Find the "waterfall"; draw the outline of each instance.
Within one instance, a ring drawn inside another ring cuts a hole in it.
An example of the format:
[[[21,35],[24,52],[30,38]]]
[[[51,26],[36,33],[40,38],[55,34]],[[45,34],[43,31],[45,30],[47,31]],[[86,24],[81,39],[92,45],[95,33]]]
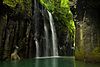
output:
[[[34,26],[35,24],[34,28],[35,26],[34,31],[35,31],[34,38],[35,43],[36,47],[36,57],[45,56],[58,56],[57,41],[57,37],[54,24],[52,14],[48,11],[47,11],[49,16],[49,23],[47,23],[48,21],[46,21],[45,16],[43,19],[43,23],[42,21],[39,21],[43,18],[41,17],[42,18],[38,17],[41,16],[41,13],[39,13],[39,11],[37,11],[39,7],[39,5],[36,0],[34,0],[34,11],[33,16],[34,14],[33,18],[34,16]],[[43,16],[45,15],[44,10],[42,7],[40,11],[41,12],[42,12]],[[42,30],[43,30],[43,32],[39,32]],[[43,24],[43,25],[40,24],[44,23]],[[43,26],[45,27],[40,27]],[[49,30],[50,28],[50,32]]]
[[[49,44],[49,40],[48,35],[48,31],[47,27],[46,22],[44,22],[44,26],[45,38],[45,39],[46,44],[45,42],[46,46],[45,50],[46,48],[45,56],[46,56],[50,55],[48,54],[49,52],[49,46],[48,48]]]
[[[54,24],[52,15],[48,10],[50,24],[52,35],[52,42],[53,48],[52,46],[53,50],[53,56],[58,56],[58,55],[57,42],[57,37]]]
[[[39,45],[37,40],[35,40],[36,48],[36,57],[39,57]]]
[[[34,18],[35,26],[35,35],[34,33],[35,37],[34,37],[36,48],[36,57],[39,57],[39,48],[38,35],[38,24],[39,20],[38,15],[36,10],[38,6],[36,5],[38,5],[36,0],[34,0],[34,16],[35,20]]]

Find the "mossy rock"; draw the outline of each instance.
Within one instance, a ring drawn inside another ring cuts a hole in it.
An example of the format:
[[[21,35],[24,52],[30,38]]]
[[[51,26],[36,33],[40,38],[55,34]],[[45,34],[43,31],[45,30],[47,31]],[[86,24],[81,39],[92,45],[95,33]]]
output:
[[[75,50],[75,58],[78,60],[84,60],[85,55],[85,51],[82,49],[78,50]]]
[[[32,0],[3,0],[3,4],[4,4],[8,5],[11,9],[15,11],[14,14],[22,13],[23,15],[23,13],[27,15],[28,16],[32,16],[32,9],[31,11],[32,4]]]
[[[80,49],[81,50],[76,50],[75,53],[76,60],[81,60],[82,61],[95,63],[100,62],[100,47],[98,47],[94,48],[91,52],[86,53],[84,50]]]

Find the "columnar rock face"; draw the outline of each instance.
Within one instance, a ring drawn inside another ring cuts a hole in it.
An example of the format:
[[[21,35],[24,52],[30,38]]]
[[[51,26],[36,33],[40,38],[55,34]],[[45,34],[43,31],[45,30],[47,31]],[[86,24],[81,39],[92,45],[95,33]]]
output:
[[[76,21],[77,19],[76,24],[76,52],[75,50],[76,56],[75,54],[76,58],[76,59],[88,61],[91,61],[100,62],[100,22],[99,24],[100,20],[100,16],[99,18],[100,12],[99,13],[100,5],[100,1],[98,0],[93,1],[95,0],[77,0],[76,9],[76,16],[77,14]]]
[[[30,58],[35,57],[36,52],[35,39],[34,41],[35,31],[35,19],[37,19],[40,21],[36,23],[39,25],[37,25],[38,31],[38,35],[37,37],[41,45],[43,41],[44,32],[43,34],[44,29],[43,31],[44,26],[43,28],[44,23],[43,25],[44,20],[44,18],[47,23],[48,21],[47,17],[48,19],[47,13],[43,6],[41,5],[37,2],[35,3],[37,3],[36,8],[37,6],[37,9],[33,9],[35,8],[34,5],[34,0],[28,0],[28,1],[26,0],[22,2],[16,2],[18,3],[14,2],[14,4],[12,1],[8,1],[4,0],[5,1],[0,0],[0,61],[3,60],[5,60],[10,59],[11,53],[15,50],[15,46],[18,46],[19,47],[18,52],[18,54],[21,59],[24,58]],[[34,13],[35,12],[37,13]]]
[[[45,48],[45,40],[46,40],[44,31],[47,31],[44,29],[44,25],[47,25],[49,34],[48,35],[50,40],[49,41],[52,39],[51,36],[52,35],[49,22],[49,17],[47,11],[44,6],[40,4],[39,0],[8,0],[0,0],[0,61],[3,60],[9,60],[11,58],[11,54],[14,52],[15,48],[15,46],[17,46],[19,47],[17,55],[22,59],[25,58],[32,58],[36,56],[36,43],[34,43],[38,41],[39,45],[39,51],[41,51],[39,55],[41,56],[45,56],[42,54],[46,53],[42,51],[45,51],[44,46]],[[73,55],[73,49],[70,48],[73,47],[73,37],[71,33],[70,35],[68,28],[66,24],[66,20],[67,13],[66,11],[64,11],[66,14],[64,17],[63,14],[64,15],[63,10],[59,11],[57,7],[56,10],[54,14],[53,13],[54,24],[56,29],[58,41],[58,46],[57,44],[58,50],[58,54],[63,56],[68,55]],[[68,22],[72,21],[72,18],[70,14],[68,13],[68,17],[67,16]],[[56,11],[58,11],[58,15],[57,16]],[[69,13],[69,8],[68,6],[68,11]],[[65,18],[63,20],[62,16]],[[50,46],[49,49],[52,49]],[[63,9],[65,9],[64,6]],[[52,44],[50,43],[49,43],[50,45]],[[59,20],[61,21],[56,21]],[[48,52],[50,53],[52,52]],[[53,54],[49,54],[51,55]],[[67,8],[66,9],[67,11]],[[58,19],[59,18],[61,19]]]

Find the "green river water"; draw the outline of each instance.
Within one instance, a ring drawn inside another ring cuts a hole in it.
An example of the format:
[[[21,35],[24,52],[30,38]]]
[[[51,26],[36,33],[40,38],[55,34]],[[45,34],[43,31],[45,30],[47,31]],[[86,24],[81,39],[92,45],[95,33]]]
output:
[[[44,57],[40,58],[28,59],[17,61],[12,61],[0,62],[0,67],[100,67],[100,64],[93,64],[87,63],[76,61],[75,61],[74,57],[55,57],[57,58],[51,57],[42,58]]]

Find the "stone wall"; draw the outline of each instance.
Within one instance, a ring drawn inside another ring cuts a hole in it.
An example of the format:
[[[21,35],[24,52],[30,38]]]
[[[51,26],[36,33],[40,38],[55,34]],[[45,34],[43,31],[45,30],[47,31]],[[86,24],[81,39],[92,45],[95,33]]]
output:
[[[76,56],[75,54],[76,58],[76,59],[81,60],[93,62],[93,61],[98,62],[100,62],[100,22],[99,24],[100,20],[99,15],[100,15],[99,8],[100,10],[99,5],[100,7],[100,1],[86,0],[82,1],[84,0],[77,0],[76,9],[76,14],[78,16],[74,19],[78,20],[76,22],[76,52],[75,50]]]

